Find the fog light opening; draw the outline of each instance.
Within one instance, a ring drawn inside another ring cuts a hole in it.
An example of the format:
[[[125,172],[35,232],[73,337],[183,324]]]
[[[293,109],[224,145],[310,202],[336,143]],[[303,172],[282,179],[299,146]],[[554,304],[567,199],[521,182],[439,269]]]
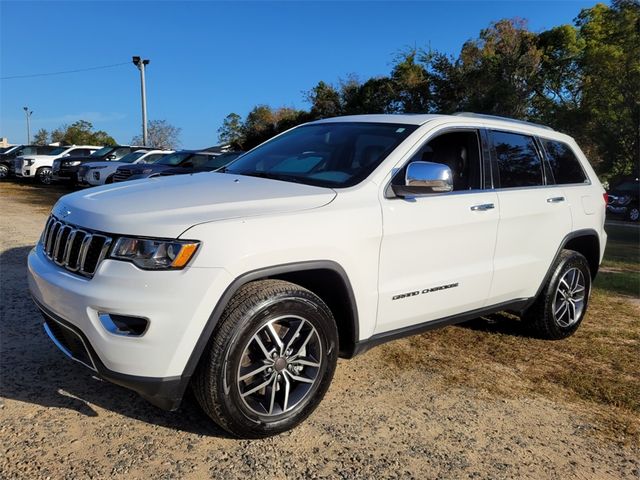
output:
[[[111,314],[104,312],[99,312],[98,315],[101,322],[106,330],[112,334],[126,336],[141,336],[145,333],[149,323],[148,319],[142,317],[138,317],[118,314]]]

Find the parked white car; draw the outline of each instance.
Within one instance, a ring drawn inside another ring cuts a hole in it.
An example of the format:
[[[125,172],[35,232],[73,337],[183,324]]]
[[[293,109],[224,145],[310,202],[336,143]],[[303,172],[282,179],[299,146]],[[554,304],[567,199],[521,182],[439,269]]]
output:
[[[263,437],[290,429],[308,417],[321,400],[332,379],[338,356],[351,357],[383,342],[504,310],[522,315],[523,327],[540,338],[560,339],[573,334],[585,316],[591,288],[608,239],[604,229],[606,194],[583,152],[571,137],[542,126],[497,117],[467,115],[368,115],[326,119],[296,127],[260,145],[217,172],[162,177],[105,186],[64,196],[55,204],[40,241],[28,256],[29,291],[45,317],[45,331],[62,351],[103,378],[132,389],[161,408],[176,409],[189,385],[208,416],[229,432],[240,437]]]
[[[15,176],[23,178],[36,178],[38,182],[49,185],[52,181],[52,172],[53,162],[57,159],[74,155],[88,155],[101,148],[100,146],[84,145],[75,145],[71,146],[62,146],[55,149],[45,155],[26,155],[15,158]]]
[[[165,156],[175,151],[171,150],[138,150],[126,155],[117,161],[107,161],[91,162],[81,166],[78,173],[78,183],[82,185],[97,186],[107,184],[113,182],[113,177],[118,167],[129,164],[149,164],[154,163]]]

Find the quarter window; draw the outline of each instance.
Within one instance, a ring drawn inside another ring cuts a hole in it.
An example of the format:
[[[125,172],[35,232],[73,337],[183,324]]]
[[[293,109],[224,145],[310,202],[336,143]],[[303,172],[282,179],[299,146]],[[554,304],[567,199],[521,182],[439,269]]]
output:
[[[546,154],[546,157],[551,168],[556,184],[578,184],[588,182],[587,178],[578,159],[572,150],[567,144],[557,141],[545,139],[541,139],[542,144]]]
[[[506,132],[492,131],[491,135],[497,158],[499,175],[499,184],[501,188],[525,187],[543,185],[542,163],[535,144],[533,137],[524,135]]]

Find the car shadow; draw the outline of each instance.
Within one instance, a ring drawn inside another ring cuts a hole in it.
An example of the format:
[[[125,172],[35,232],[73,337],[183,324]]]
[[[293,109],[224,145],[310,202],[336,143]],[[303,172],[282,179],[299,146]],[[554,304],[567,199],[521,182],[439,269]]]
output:
[[[0,252],[0,397],[50,407],[68,409],[89,417],[100,416],[99,409],[104,409],[151,424],[202,435],[229,438],[228,434],[218,427],[206,416],[190,393],[186,394],[181,406],[177,412],[166,412],[150,404],[133,392],[95,377],[92,371],[69,359],[57,349],[44,332],[42,316],[29,295],[26,274],[27,256],[32,247],[19,247]]]
[[[492,333],[497,333],[516,337],[533,338],[521,319],[515,315],[505,312],[499,312],[494,314],[479,317],[457,325],[459,327],[471,330]]]

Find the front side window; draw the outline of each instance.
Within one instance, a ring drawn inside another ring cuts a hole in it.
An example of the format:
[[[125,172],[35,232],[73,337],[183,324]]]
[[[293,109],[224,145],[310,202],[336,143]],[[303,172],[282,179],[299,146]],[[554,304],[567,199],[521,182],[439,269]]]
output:
[[[443,164],[449,167],[451,171],[454,191],[474,190],[481,189],[481,160],[480,143],[477,131],[468,131],[463,130],[443,133],[431,139],[419,149],[417,153],[410,159],[409,163],[416,161],[423,161]],[[394,178],[394,182],[404,182],[405,174],[405,168]]]
[[[336,122],[305,125],[292,130],[259,146],[231,163],[224,171],[234,174],[255,176],[318,186],[342,188],[355,185],[363,180],[404,140],[416,129],[417,125],[407,125],[380,123]]]
[[[543,185],[542,163],[535,144],[533,137],[525,135],[507,132],[493,131],[490,134],[497,158],[500,188],[526,187]]]
[[[570,147],[565,143],[558,141],[545,139],[541,139],[542,144],[556,184],[576,184],[588,182],[587,178],[578,159]]]

